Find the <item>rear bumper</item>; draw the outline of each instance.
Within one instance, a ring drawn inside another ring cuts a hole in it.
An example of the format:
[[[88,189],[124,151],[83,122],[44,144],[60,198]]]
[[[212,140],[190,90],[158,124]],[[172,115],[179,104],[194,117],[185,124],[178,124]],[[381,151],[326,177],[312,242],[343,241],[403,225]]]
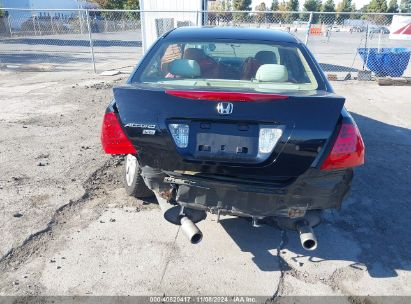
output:
[[[211,178],[206,178],[169,172],[165,173],[153,173],[151,169],[143,168],[143,176],[148,186],[154,191],[167,192],[173,187],[175,199],[179,204],[189,208],[205,210],[216,213],[258,217],[277,216],[287,216],[295,210],[302,211],[320,209],[340,208],[343,200],[350,188],[353,175],[353,169],[333,171],[322,171],[312,168],[296,179],[285,184],[267,184],[238,179],[228,181]]]

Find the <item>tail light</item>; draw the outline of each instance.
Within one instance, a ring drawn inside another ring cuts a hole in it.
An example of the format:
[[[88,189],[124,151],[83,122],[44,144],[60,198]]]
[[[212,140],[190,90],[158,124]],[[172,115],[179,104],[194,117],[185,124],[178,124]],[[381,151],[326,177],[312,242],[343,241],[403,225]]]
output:
[[[165,92],[166,94],[182,98],[198,100],[223,101],[233,101],[231,102],[239,101],[245,102],[262,101],[279,100],[283,100],[288,98],[288,96],[279,94],[259,93],[233,92],[213,91],[197,91],[189,90],[185,91],[181,90],[166,90]]]
[[[102,146],[106,154],[136,154],[137,152],[135,148],[124,132],[116,115],[114,112],[109,112],[105,114],[102,126],[101,136],[101,140]]]
[[[355,124],[351,123],[343,123],[340,128],[338,135],[335,141],[331,151],[321,166],[321,170],[340,169],[358,166],[364,164],[364,157],[365,149],[363,141],[359,130]]]

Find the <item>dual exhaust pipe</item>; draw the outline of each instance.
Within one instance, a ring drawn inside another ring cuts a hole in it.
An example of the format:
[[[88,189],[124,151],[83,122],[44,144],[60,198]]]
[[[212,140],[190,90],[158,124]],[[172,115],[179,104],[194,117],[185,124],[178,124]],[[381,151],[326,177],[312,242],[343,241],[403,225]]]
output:
[[[312,251],[316,249],[318,245],[318,243],[314,232],[308,221],[305,219],[297,221],[294,225],[299,234],[300,240],[302,246],[305,250]],[[184,215],[185,216],[175,218],[179,218],[179,224],[181,225],[181,229],[183,233],[190,242],[190,243],[195,244],[199,243],[202,239],[203,235],[201,231],[195,223],[188,217]],[[164,214],[169,210],[172,206],[166,202],[163,198],[156,194],[157,199],[162,210]],[[172,223],[177,224],[176,221]]]
[[[318,245],[318,241],[317,240],[314,232],[312,228],[306,220],[298,221],[295,226],[299,234],[300,240],[302,246],[305,250],[312,251],[316,249]],[[185,216],[180,219],[181,225],[181,229],[183,233],[192,244],[198,244],[202,239],[203,235],[201,231],[197,226],[190,218]]]

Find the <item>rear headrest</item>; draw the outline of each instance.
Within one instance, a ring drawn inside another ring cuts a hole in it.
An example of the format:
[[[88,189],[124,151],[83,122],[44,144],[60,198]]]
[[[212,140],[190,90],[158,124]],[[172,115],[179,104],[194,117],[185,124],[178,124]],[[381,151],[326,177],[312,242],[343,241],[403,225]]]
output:
[[[260,66],[256,73],[256,80],[263,82],[286,82],[288,79],[288,73],[286,68],[284,65],[274,64],[265,64]]]
[[[275,53],[271,51],[260,51],[258,52],[257,52],[254,58],[261,62],[259,63],[266,64],[276,64],[277,62],[277,57]]]
[[[183,58],[187,59],[198,60],[202,59],[206,56],[203,50],[198,48],[186,48],[184,52]]]
[[[187,78],[191,78],[200,76],[200,67],[198,63],[194,60],[184,59],[175,59],[170,63],[168,68],[170,73],[174,75]]]

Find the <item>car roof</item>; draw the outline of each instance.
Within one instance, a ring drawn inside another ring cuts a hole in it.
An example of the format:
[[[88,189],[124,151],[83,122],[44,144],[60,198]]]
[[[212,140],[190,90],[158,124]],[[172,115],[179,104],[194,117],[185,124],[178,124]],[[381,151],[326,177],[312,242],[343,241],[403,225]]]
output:
[[[284,31],[278,30],[255,28],[226,27],[180,27],[171,31],[166,35],[166,39],[174,40],[195,39],[197,40],[216,39],[250,40],[256,40],[295,43],[299,43],[300,41],[292,35]]]

